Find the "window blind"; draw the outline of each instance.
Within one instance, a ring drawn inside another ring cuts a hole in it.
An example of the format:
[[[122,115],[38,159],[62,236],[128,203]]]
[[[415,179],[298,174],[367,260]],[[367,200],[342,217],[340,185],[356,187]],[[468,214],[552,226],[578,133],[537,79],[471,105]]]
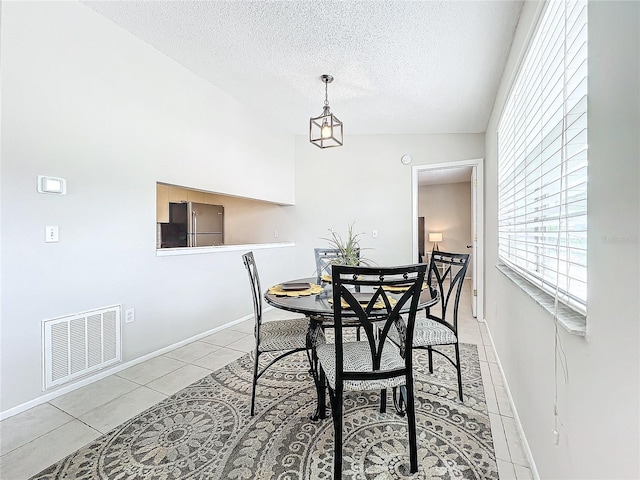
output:
[[[586,313],[587,287],[587,2],[583,0],[548,1],[504,107],[498,127],[498,240],[499,258],[511,268],[578,311]]]

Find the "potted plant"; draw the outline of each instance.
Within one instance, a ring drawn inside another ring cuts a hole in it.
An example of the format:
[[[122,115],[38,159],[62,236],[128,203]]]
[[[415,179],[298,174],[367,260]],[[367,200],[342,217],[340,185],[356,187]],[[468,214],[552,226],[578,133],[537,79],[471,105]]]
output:
[[[361,265],[369,266],[373,264],[371,260],[361,255],[362,249],[360,246],[360,237],[363,233],[354,233],[353,229],[354,223],[350,223],[346,239],[343,239],[341,235],[334,230],[330,228],[331,238],[322,238],[328,242],[331,248],[337,250],[337,256],[329,260],[328,263],[332,264],[356,266]]]

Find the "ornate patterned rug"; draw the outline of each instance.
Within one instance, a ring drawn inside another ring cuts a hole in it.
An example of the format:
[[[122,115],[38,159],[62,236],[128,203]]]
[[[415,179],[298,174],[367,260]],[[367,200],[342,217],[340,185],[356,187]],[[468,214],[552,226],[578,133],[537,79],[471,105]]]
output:
[[[252,362],[253,354],[247,354],[239,360],[187,387],[38,474],[33,479],[111,479],[116,480],[149,479],[158,480],[189,479],[332,479],[333,429],[331,417],[315,422],[309,419],[316,406],[315,392],[304,353],[298,353],[278,362],[259,381],[255,417],[249,417]],[[409,473],[406,418],[397,415],[390,400],[385,414],[378,413],[379,393],[346,393],[344,428],[344,479],[482,479],[498,477],[476,346],[461,345],[465,402],[458,402],[455,370],[438,355],[433,356],[436,362],[434,374],[428,374],[426,353],[415,351],[419,472],[413,475]]]

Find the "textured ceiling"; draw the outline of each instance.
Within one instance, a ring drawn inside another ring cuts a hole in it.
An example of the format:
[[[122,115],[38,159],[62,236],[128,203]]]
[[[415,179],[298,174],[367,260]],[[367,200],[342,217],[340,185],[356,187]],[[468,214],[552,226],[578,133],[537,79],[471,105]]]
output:
[[[345,139],[350,134],[481,133],[485,130],[522,6],[522,1],[325,1],[237,1],[84,1],[85,4],[261,114],[269,116],[288,133],[308,134],[309,117],[320,115],[324,100],[324,85],[319,78],[324,73],[334,75],[335,81],[328,86],[331,111],[345,123]]]
[[[457,183],[470,182],[472,175],[472,166],[459,166],[457,167],[451,167],[432,169],[422,170],[418,172],[418,185],[421,186]]]

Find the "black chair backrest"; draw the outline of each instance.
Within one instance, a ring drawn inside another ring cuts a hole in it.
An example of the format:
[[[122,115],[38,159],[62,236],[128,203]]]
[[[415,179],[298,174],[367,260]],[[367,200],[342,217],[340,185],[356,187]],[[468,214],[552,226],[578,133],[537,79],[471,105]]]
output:
[[[314,248],[317,278],[317,283],[320,284],[322,275],[331,275],[331,269],[332,265],[338,264],[341,256],[340,250],[335,248]],[[360,251],[356,249],[356,254],[359,259]]]
[[[380,370],[380,362],[385,344],[391,349],[390,342],[386,341],[392,324],[397,329],[400,339],[400,351],[405,360],[405,368],[411,368],[411,350],[416,313],[426,273],[427,264],[416,264],[396,267],[367,267],[334,265],[332,272],[333,302],[335,330],[336,358],[336,374],[347,380],[359,380],[389,378],[403,374],[405,370],[384,372]],[[366,335],[366,340],[369,344],[374,372],[343,372],[343,342],[342,327],[346,316],[353,320],[354,314]],[[384,287],[400,288],[405,287],[406,291],[392,295]],[[357,292],[357,288],[361,288],[361,293]]]
[[[314,251],[315,256],[316,270],[318,282],[320,281],[320,277],[325,274],[329,274],[329,268],[332,264],[339,256],[339,249],[319,248],[315,248]]]
[[[441,314],[438,316],[433,313],[433,309],[438,307],[431,307],[427,313],[427,317],[447,324],[454,332],[457,336],[457,327],[458,307],[464,279],[467,271],[470,258],[470,254],[452,253],[434,250],[431,255],[427,283],[433,287],[438,289],[441,301],[440,302]],[[454,303],[452,312],[453,322],[447,318],[447,313],[451,311],[449,307],[452,299]]]
[[[261,324],[262,316],[262,296],[260,282],[257,268],[254,257],[253,252],[248,252],[242,256],[244,264],[247,270],[250,282],[253,299],[254,312],[256,323],[256,329],[258,329]]]

